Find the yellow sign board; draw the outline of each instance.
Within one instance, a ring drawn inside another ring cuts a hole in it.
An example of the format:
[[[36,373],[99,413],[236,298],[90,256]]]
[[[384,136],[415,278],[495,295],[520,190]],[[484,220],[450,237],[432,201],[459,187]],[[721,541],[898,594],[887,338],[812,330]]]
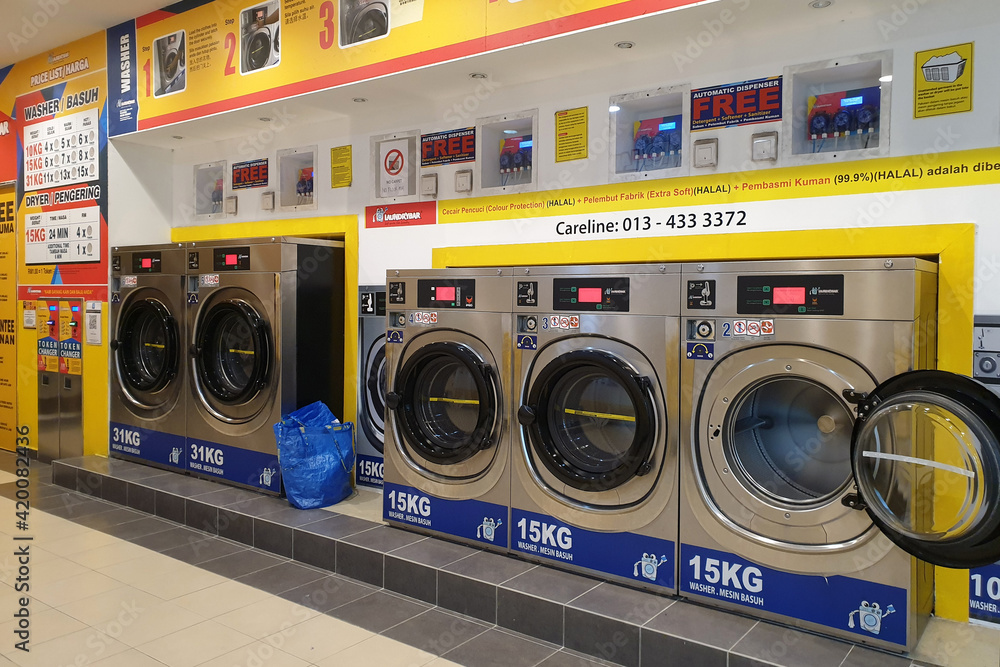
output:
[[[353,180],[352,149],[351,145],[331,148],[330,154],[331,166],[331,188],[339,188],[351,186]]]
[[[974,43],[970,42],[936,49],[916,52],[915,57],[914,90],[914,118],[921,118],[972,111],[973,105],[973,59]]]
[[[15,450],[17,420],[16,397],[17,360],[15,334],[17,318],[17,288],[16,284],[17,264],[16,256],[17,240],[15,217],[15,195],[14,188],[0,190],[0,449],[11,451]]]
[[[556,134],[555,147],[555,159],[556,163],[582,159],[586,159],[588,155],[588,107],[580,107],[574,109],[559,111],[555,115],[555,130]]]

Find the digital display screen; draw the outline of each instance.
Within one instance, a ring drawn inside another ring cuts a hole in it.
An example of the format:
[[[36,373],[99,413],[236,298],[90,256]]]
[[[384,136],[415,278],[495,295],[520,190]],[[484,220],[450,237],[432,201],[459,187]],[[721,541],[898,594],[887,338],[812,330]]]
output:
[[[80,307],[78,306],[72,306],[71,309],[72,312],[78,312],[80,311]]]
[[[447,301],[451,302],[456,300],[456,290],[455,286],[438,286],[435,291],[435,300],[440,301]]]
[[[143,268],[147,269],[152,267],[152,259],[150,258],[142,258],[141,263],[142,268]]]
[[[49,310],[52,311],[56,311],[58,307],[56,306],[49,306]]]
[[[661,131],[665,131],[672,130],[676,129],[676,122],[669,122],[660,124],[658,129]]]
[[[226,247],[224,248],[212,248],[213,271],[250,271],[251,253],[250,247]]]
[[[233,254],[227,254],[225,257],[225,264],[228,266],[233,266],[237,265],[238,261],[237,255]]]
[[[806,300],[806,291],[805,287],[775,287],[773,291],[773,303],[776,305],[804,305]]]
[[[531,148],[533,145],[533,141],[522,141],[518,146],[522,149],[527,148]]]
[[[602,300],[602,289],[598,287],[588,287],[586,288],[579,288],[578,293],[578,301],[581,303],[600,303]]]
[[[859,96],[855,96],[857,97],[843,98],[841,100],[841,106],[844,107],[861,105],[863,102],[863,97]]]

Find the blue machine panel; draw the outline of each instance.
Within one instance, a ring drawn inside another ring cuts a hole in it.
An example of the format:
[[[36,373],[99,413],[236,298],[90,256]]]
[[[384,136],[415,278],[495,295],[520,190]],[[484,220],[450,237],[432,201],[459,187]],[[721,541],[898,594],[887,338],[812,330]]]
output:
[[[570,525],[549,516],[512,508],[511,519],[511,533],[512,549],[519,552],[643,583],[674,589],[675,542],[629,533],[608,533],[592,531]]]
[[[357,454],[356,473],[356,482],[362,485],[381,488],[383,484],[384,458]]]
[[[193,473],[216,477],[276,494],[281,491],[281,478],[277,455],[258,452],[234,447],[208,441],[188,438],[186,442],[187,468]]]
[[[818,576],[794,574],[766,568],[733,554],[681,544],[680,590],[685,593],[761,610],[896,644],[905,647],[907,643],[907,593],[904,589],[844,576]]]
[[[1000,563],[970,570],[970,618],[998,623],[1000,623]]]
[[[122,455],[183,471],[187,469],[187,460],[185,454],[185,437],[177,435],[119,423],[111,422],[109,433],[110,448],[112,452]]]
[[[495,547],[506,548],[508,543],[507,507],[476,500],[452,500],[435,497],[411,487],[386,482],[384,486],[384,518],[388,521],[413,526],[421,529],[449,535]]]

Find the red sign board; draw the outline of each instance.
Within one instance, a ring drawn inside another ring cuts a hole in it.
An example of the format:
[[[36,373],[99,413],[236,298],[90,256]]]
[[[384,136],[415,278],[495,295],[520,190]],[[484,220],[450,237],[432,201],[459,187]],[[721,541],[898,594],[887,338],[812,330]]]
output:
[[[422,135],[421,140],[421,167],[435,166],[475,161],[476,151],[476,132],[474,127],[430,134]]]
[[[430,201],[405,204],[396,204],[366,207],[365,214],[365,228],[376,228],[423,225],[432,225],[437,223],[437,202]]]
[[[267,186],[269,178],[268,171],[269,160],[264,158],[244,162],[232,164],[232,177],[231,181],[233,190],[254,188]]]

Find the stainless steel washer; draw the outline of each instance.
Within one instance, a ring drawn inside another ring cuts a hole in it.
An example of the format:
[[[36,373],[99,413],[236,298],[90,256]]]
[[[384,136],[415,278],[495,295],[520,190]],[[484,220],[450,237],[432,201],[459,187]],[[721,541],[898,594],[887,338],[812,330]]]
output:
[[[517,420],[521,423],[512,448],[511,505],[512,551],[528,558],[662,592],[675,590],[678,485],[677,456],[679,396],[676,349],[679,343],[679,266],[631,265],[627,266],[541,267],[515,270],[515,333],[513,370]]]
[[[387,288],[388,323],[386,353],[388,379],[384,477],[384,518],[391,523],[424,532],[439,534],[494,550],[508,549],[509,468],[510,448],[509,410],[510,401],[511,269],[457,269],[389,272]]]
[[[381,488],[383,481],[385,397],[387,389],[386,348],[386,294],[385,285],[372,286],[361,286],[359,290],[359,350],[356,445],[357,455],[356,480],[359,484]]]
[[[1000,558],[1000,468],[997,445],[999,400],[974,380],[932,370],[935,359],[937,265],[917,258],[756,262],[686,265],[683,270],[685,344],[682,349],[682,434],[680,593],[701,601],[899,651],[914,647],[933,604],[933,564],[963,568]]]

